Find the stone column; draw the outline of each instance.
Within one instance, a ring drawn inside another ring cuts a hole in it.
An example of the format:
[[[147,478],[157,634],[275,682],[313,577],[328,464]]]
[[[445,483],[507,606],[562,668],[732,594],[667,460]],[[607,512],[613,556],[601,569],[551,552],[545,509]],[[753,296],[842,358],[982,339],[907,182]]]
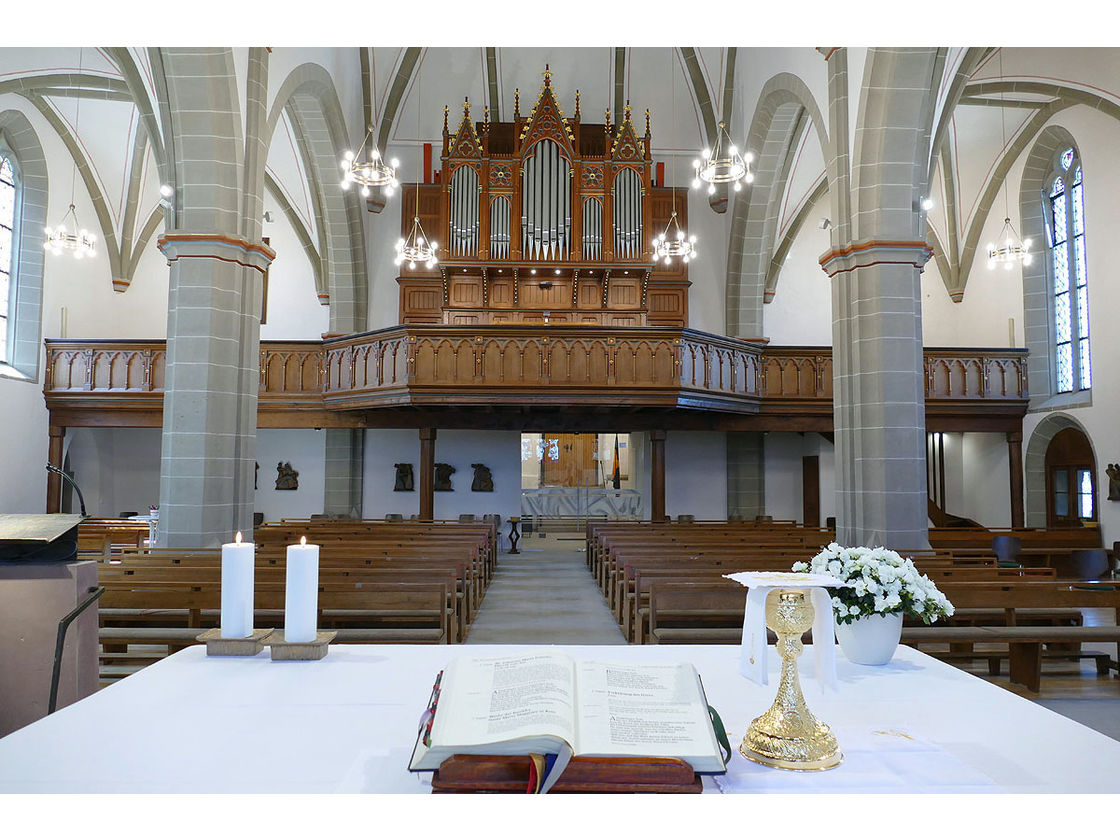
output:
[[[326,429],[325,455],[324,513],[336,515],[341,514],[361,518],[363,505],[364,429],[344,429]]]
[[[421,428],[419,431],[420,443],[419,474],[419,519],[423,521],[432,521],[434,517],[434,477],[436,428]]]
[[[762,432],[728,432],[726,466],[727,474],[728,516],[736,515],[750,521],[765,512],[765,478],[764,440]]]
[[[51,424],[49,430],[48,464],[61,469],[63,464],[65,428]],[[61,476],[48,472],[47,483],[46,513],[61,513],[62,481]]]
[[[162,547],[213,547],[229,541],[236,531],[252,534],[257,397],[259,378],[259,299],[262,276],[275,254],[261,243],[219,234],[168,234],[159,238],[159,246],[170,264],[169,310],[160,489],[160,516],[157,543]]]
[[[651,449],[651,498],[650,502],[651,518],[652,522],[662,522],[665,518],[665,446],[666,432],[662,430],[654,430],[650,433]]]
[[[1021,431],[1007,433],[1009,464],[1011,523],[1012,528],[1023,528],[1025,523],[1024,510],[1023,453],[1022,448],[1022,433]]]
[[[863,545],[905,549],[928,548],[923,356],[920,299],[920,269],[932,252],[926,243],[864,241],[826,254],[820,262],[833,281],[834,422],[837,472],[837,542],[843,545]]]

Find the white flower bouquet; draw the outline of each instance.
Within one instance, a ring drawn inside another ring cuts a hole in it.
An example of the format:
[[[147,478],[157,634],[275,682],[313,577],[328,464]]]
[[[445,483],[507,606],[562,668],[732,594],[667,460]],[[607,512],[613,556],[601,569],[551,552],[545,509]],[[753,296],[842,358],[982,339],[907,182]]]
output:
[[[809,561],[794,563],[791,571],[830,575],[849,584],[845,587],[829,588],[837,624],[848,624],[863,616],[901,612],[906,616],[920,619],[927,625],[944,616],[951,616],[954,611],[952,604],[928,577],[919,573],[911,559],[902,557],[895,551],[882,548],[845,547],[832,543]]]

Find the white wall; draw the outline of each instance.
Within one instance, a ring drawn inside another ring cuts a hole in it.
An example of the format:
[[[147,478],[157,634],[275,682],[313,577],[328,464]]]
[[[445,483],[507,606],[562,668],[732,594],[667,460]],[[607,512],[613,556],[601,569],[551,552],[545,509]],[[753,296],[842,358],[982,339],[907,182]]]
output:
[[[777,519],[789,519],[801,521],[803,517],[803,456],[818,456],[819,484],[819,521],[823,528],[828,517],[836,515],[835,449],[832,443],[814,432],[805,434],[778,432],[764,434],[765,514]]]
[[[0,399],[2,423],[0,438],[0,513],[42,513],[45,509],[48,448],[48,414],[46,410],[40,382],[30,382],[0,377]]]
[[[675,519],[680,514],[691,514],[697,519],[727,519],[726,434],[722,432],[668,431],[665,442],[665,514]]]
[[[80,488],[85,499],[88,515],[96,517],[115,517],[126,510],[146,515],[150,506],[159,503],[159,471],[161,447],[161,430],[156,428],[76,428],[68,431],[65,447],[74,480]],[[78,496],[74,493],[70,510],[77,513],[80,509]]]
[[[255,512],[265,513],[265,522],[276,521],[285,518],[304,518],[323,511],[325,480],[325,431],[313,429],[258,429],[257,434],[257,461],[259,465],[257,489],[255,496]],[[292,468],[298,472],[298,488],[294,490],[275,490],[278,462],[290,463]]]
[[[773,298],[763,306],[763,334],[775,345],[832,346],[832,320],[831,281],[819,264],[819,257],[829,249],[829,231],[818,228],[819,219],[830,216],[828,197],[826,196],[815,204],[791,245],[778,277]]]
[[[1010,527],[1010,485],[1008,447],[1006,436],[1001,433],[966,433],[962,436],[963,462],[964,514],[986,527]]]
[[[286,215],[282,212],[270,193],[265,191],[264,208],[271,212],[274,221],[263,225],[263,236],[269,237],[271,247],[277,254],[269,269],[269,278],[266,323],[261,325],[260,336],[261,340],[304,339],[320,339],[329,328],[329,307],[319,304],[311,264]]]
[[[500,514],[504,522],[511,515],[521,515],[521,483],[520,432],[513,431],[438,430],[435,446],[435,462],[451,464],[457,470],[451,477],[452,491],[434,492],[434,515],[436,519],[457,519],[460,514],[473,513],[479,518],[487,514]],[[420,443],[417,430],[370,429],[366,431],[363,515],[369,518],[381,518],[387,513],[400,513],[406,518],[419,511],[419,465]],[[414,488],[413,492],[393,491],[396,462],[413,464]],[[494,492],[471,491],[474,471],[471,463],[482,463],[491,470]]]

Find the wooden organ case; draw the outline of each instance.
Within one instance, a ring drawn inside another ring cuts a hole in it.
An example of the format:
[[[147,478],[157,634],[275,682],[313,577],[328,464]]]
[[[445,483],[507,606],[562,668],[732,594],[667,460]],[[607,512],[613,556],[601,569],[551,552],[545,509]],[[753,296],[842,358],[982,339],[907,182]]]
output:
[[[582,123],[578,90],[573,117],[566,119],[555,97],[547,67],[540,93],[528,116],[522,117],[517,92],[512,122],[490,122],[488,107],[481,122],[471,122],[469,102],[465,102],[459,127],[451,133],[445,106],[440,175],[430,184],[402,186],[402,236],[407,236],[415,215],[438,246],[439,263],[430,270],[402,265],[400,278],[400,324],[567,324],[632,327],[637,326],[688,327],[688,266],[653,262],[652,239],[665,228],[673,208],[672,190],[652,184],[649,111],[642,137],[636,132],[628,103],[621,124],[613,128],[608,109],[604,124]],[[677,190],[676,205],[682,227],[687,225],[687,190]]]

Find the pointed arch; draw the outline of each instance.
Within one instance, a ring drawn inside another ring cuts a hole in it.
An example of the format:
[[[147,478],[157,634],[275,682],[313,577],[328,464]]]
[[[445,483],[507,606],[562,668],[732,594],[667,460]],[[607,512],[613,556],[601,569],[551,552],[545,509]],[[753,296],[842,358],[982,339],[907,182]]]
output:
[[[317,223],[318,240],[316,249],[309,249],[310,235],[305,231],[299,235],[309,256],[314,252],[318,262],[315,271],[317,293],[330,296],[330,332],[347,334],[364,330],[367,320],[368,281],[360,199],[354,190],[342,190],[338,176],[338,149],[348,146],[348,136],[340,102],[330,74],[320,65],[307,63],[295,68],[280,85],[267,121],[264,135],[270,144],[281,113],[286,111],[295,132],[297,144],[308,179]]]

